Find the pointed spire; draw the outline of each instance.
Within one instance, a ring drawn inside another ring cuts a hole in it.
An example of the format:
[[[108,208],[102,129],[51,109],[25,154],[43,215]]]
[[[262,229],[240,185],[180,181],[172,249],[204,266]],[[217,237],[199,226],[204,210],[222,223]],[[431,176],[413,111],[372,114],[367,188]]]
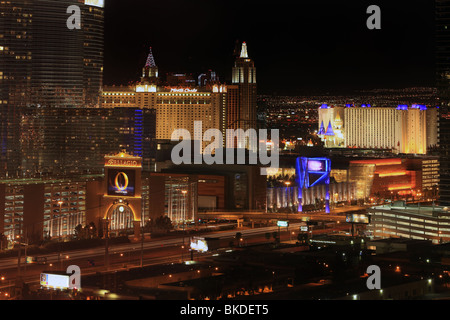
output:
[[[325,135],[334,135],[334,132],[332,126],[331,121],[330,121],[326,131]]]
[[[322,120],[318,134],[321,135],[325,134],[324,124]]]
[[[152,47],[150,47],[150,51],[147,59],[145,67],[155,68],[156,66],[152,51]]]
[[[241,51],[240,58],[248,58],[247,47],[246,42],[243,42],[242,45]]]

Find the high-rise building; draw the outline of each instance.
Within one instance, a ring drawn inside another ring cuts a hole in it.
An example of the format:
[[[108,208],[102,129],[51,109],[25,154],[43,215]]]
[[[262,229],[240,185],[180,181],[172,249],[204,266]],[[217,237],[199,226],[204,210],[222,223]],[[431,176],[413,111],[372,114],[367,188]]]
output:
[[[0,136],[1,144],[0,159],[1,163],[0,170],[12,172],[25,169],[21,153],[22,145],[19,118],[20,108],[28,106],[75,108],[90,106],[97,107],[102,85],[103,57],[103,32],[104,14],[103,1],[95,0],[14,0],[0,2],[0,78]],[[70,5],[79,6],[81,15],[81,29],[69,29],[66,24],[69,17],[67,10]]]
[[[151,50],[143,70],[143,76],[139,84],[128,86],[104,86],[100,105],[104,108],[122,107],[137,108],[144,110],[153,109],[156,113],[156,140],[171,140],[173,132],[178,129],[185,129],[190,132],[193,141],[195,136],[203,137],[204,132],[209,129],[218,129],[224,133],[227,91],[227,86],[216,82],[210,82],[204,86],[198,86],[194,84],[186,84],[184,75],[172,75],[172,85],[161,85],[158,76],[158,70]],[[202,121],[201,132],[196,132],[195,121]],[[177,82],[175,78],[179,78]]]
[[[361,148],[390,150],[395,153],[414,154],[426,154],[428,149],[437,145],[437,108],[428,108],[423,105],[414,104],[410,108],[406,105],[400,105],[396,108],[384,107],[372,107],[366,104],[359,107],[331,107],[323,104],[319,109],[319,123],[318,134],[324,142],[326,148]]]
[[[144,84],[156,84],[158,79],[158,68],[156,65],[154,57],[152,52],[152,48],[150,46],[150,51],[145,65],[142,72],[141,83]]]
[[[94,107],[98,106],[103,84],[103,69],[104,47],[104,14],[103,1],[86,1],[83,7],[82,18],[82,24],[81,29],[84,34],[83,41],[83,62],[84,66],[83,73],[83,88],[85,96],[84,103],[87,106]]]
[[[435,27],[436,51],[436,85],[438,94],[439,116],[439,139],[440,161],[440,175],[439,198],[440,204],[446,206],[450,205],[450,0],[435,0]]]
[[[103,168],[104,155],[116,152],[120,150],[125,150],[129,153],[143,158],[143,170],[150,170],[151,159],[155,158],[154,142],[156,131],[156,112],[152,109],[145,109],[124,107],[106,108],[58,108],[29,106],[22,108],[19,112],[21,137],[21,147],[19,151],[23,157],[22,169],[10,173],[9,176],[29,177],[50,174],[59,174],[101,173]]]
[[[253,129],[257,129],[257,96],[256,69],[253,60],[248,56],[247,45],[244,41],[242,44],[240,55],[236,58],[234,66],[232,70],[232,86],[230,86],[229,101],[227,108],[227,129],[242,129],[245,131],[251,128]],[[248,141],[227,141],[228,146],[249,148]]]

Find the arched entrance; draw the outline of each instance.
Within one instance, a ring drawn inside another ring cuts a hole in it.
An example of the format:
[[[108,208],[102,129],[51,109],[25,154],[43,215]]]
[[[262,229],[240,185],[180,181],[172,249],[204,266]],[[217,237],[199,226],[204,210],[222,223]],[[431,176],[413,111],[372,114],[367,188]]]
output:
[[[108,227],[109,235],[112,236],[117,236],[131,234],[135,233],[134,227],[136,221],[140,221],[136,216],[135,212],[131,205],[127,202],[121,199],[114,202],[109,208],[106,212],[104,219]]]

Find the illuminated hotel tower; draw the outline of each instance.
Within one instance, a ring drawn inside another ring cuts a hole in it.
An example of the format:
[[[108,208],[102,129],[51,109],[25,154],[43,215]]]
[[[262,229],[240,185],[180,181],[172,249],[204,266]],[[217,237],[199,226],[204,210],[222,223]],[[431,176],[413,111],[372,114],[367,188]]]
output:
[[[228,87],[227,125],[227,129],[242,129],[245,131],[251,128],[257,129],[256,122],[257,105],[256,104],[257,93],[256,74],[256,69],[253,60],[249,58],[247,50],[247,44],[243,41],[240,54],[237,58],[234,66],[232,70],[232,85]],[[227,138],[227,146],[240,147],[249,147],[245,141],[229,141]]]
[[[331,107],[325,104],[319,108],[319,126],[318,135],[324,142],[326,148],[350,148],[389,149],[396,153],[413,154],[426,154],[428,149],[436,145],[437,141],[437,133],[436,126],[437,112],[436,108],[428,108],[424,105],[413,104],[409,107],[405,105],[400,105],[395,108],[389,107],[372,107],[368,104],[363,104],[360,108],[349,105],[345,107]]]
[[[158,78],[158,68],[156,65],[154,57],[152,52],[152,48],[150,46],[150,51],[146,61],[146,63],[143,69],[143,73],[141,79],[141,83],[145,84],[156,83]]]

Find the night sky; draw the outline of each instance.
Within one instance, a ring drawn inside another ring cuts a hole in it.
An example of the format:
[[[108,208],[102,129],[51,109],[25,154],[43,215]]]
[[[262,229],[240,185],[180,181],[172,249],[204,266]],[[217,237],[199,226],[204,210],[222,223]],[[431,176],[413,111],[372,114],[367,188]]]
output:
[[[124,84],[139,79],[150,45],[153,51],[160,74],[173,72],[197,74],[211,69],[217,72],[222,81],[230,82],[234,48],[237,41],[247,41],[249,56],[254,60],[257,68],[258,94],[270,94],[291,95],[333,92],[346,94],[355,90],[377,88],[398,88],[416,86],[434,86],[434,29],[433,0],[392,0],[378,1],[356,0],[326,1],[282,0],[273,1],[235,0],[106,0],[105,13],[105,56],[104,81],[105,85]],[[366,26],[367,15],[366,10],[371,3],[381,7],[381,30],[368,30]]]

